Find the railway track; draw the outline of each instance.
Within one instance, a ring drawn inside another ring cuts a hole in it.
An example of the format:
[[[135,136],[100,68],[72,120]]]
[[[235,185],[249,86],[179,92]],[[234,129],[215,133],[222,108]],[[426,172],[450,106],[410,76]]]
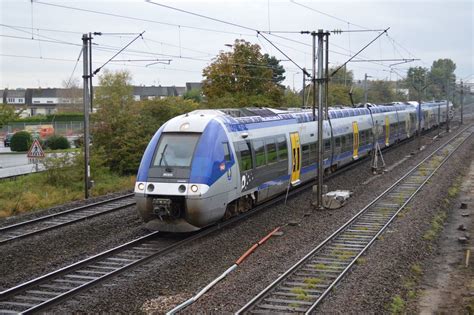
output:
[[[462,130],[454,136],[445,144],[439,148],[418,164],[325,240],[239,310],[236,314],[251,313],[312,313],[321,302],[335,286],[348,272],[358,259],[372,244],[416,194],[472,133],[474,128],[472,126]]]
[[[126,195],[106,200],[60,212],[11,225],[0,228],[0,245],[15,240],[31,236],[46,231],[64,226],[73,223],[121,209],[135,204],[133,194],[128,194]]]
[[[119,274],[133,267],[170,252],[178,247],[196,240],[224,227],[246,218],[285,199],[286,195],[281,195],[239,216],[217,224],[198,233],[181,240],[164,242],[157,238],[161,233],[157,232],[151,233],[141,238],[109,250],[63,268],[11,288],[0,293],[0,314],[32,313],[44,310],[94,286]],[[292,197],[313,186],[312,182],[300,186],[296,189],[289,192],[288,197]],[[335,176],[345,170],[343,168],[329,177]]]

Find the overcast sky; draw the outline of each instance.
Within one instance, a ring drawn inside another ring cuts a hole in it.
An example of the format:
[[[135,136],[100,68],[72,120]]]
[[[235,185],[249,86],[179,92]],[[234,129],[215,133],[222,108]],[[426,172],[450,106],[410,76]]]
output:
[[[135,85],[181,85],[202,80],[202,70],[222,50],[227,51],[237,37],[260,45],[263,52],[276,56],[287,71],[285,84],[300,90],[302,83],[301,71],[255,31],[225,24],[165,8],[140,0],[116,1],[70,1],[44,0],[0,0],[0,88],[59,87],[72,76],[78,79],[82,76],[82,62],[72,73],[81,49],[81,34],[87,32],[120,33],[146,33],[115,59],[120,60],[148,59],[150,61],[115,62],[104,67],[111,70],[128,69]],[[335,30],[385,29],[389,27],[388,36],[383,35],[360,55],[364,59],[387,59],[420,58],[420,61],[394,66],[392,72],[389,65],[397,62],[365,62],[349,63],[348,68],[354,71],[356,79],[362,79],[365,73],[376,79],[395,79],[400,75],[404,76],[409,66],[430,67],[433,61],[442,58],[451,58],[457,64],[456,75],[460,79],[474,82],[474,0],[395,1],[389,0],[354,1],[246,0],[153,1],[237,24],[257,30],[269,31]],[[330,35],[330,64],[341,64],[378,35],[375,31]],[[311,36],[294,33],[277,33],[280,37],[264,35],[301,67],[311,68]],[[119,49],[132,40],[136,35],[104,35],[95,37],[93,50],[94,68],[99,67]],[[75,10],[51,5],[59,5],[123,16],[119,17]],[[169,65],[152,63],[151,59],[171,60]]]

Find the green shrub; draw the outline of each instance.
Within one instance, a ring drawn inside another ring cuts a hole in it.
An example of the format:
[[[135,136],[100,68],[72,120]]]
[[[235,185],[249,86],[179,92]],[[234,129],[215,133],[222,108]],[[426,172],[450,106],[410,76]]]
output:
[[[63,149],[68,149],[70,148],[70,144],[66,137],[53,135],[49,138],[48,138],[46,142],[46,146],[50,149],[54,150]]]
[[[25,131],[20,131],[15,133],[12,137],[11,142],[11,151],[16,151],[21,152],[28,151],[33,141],[31,134]]]

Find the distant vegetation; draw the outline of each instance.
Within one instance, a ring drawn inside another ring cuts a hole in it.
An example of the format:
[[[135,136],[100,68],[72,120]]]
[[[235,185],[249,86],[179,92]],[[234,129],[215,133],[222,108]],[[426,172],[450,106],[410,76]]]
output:
[[[60,204],[75,200],[82,199],[84,195],[83,184],[83,159],[81,155],[69,154],[67,153],[56,158],[46,158],[42,163],[47,167],[48,171],[41,173],[36,173],[26,176],[20,177],[13,181],[6,181],[0,182],[0,217],[4,217],[38,209],[48,208]],[[135,176],[119,176],[112,172],[99,160],[95,158],[91,161],[95,185],[91,191],[91,195],[96,196],[117,191],[130,189],[134,186]]]
[[[21,132],[17,132],[12,136],[10,145],[11,149],[11,151],[22,152],[28,151],[33,141],[32,137],[30,133],[25,131],[19,131]]]

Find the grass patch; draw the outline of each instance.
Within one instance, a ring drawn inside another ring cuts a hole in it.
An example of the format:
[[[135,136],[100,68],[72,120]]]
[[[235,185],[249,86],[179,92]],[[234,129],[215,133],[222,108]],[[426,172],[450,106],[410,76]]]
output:
[[[361,265],[365,264],[366,262],[366,258],[362,257],[360,257],[356,260],[356,264]]]
[[[392,302],[390,305],[389,310],[391,314],[401,314],[404,312],[405,308],[405,302],[400,295],[397,295],[393,297]]]
[[[316,278],[312,277],[314,278],[308,278],[304,280],[304,282],[306,285],[305,287],[308,289],[315,289],[317,284],[318,284],[322,282],[322,279],[320,278]]]
[[[315,265],[314,268],[319,270],[323,270],[327,269],[327,265],[326,265],[322,263],[319,263]]]
[[[417,277],[421,275],[423,271],[422,270],[421,266],[420,265],[415,263],[415,264],[412,265],[411,268],[412,273]]]
[[[443,223],[447,216],[446,212],[444,211],[440,211],[433,219],[431,223],[430,229],[423,235],[423,239],[426,240],[431,241],[435,239],[439,234],[441,231],[443,227]]]
[[[338,259],[345,260],[351,258],[353,255],[354,257],[354,251],[344,250],[338,249],[336,249],[332,251],[331,254],[332,255],[336,256]]]
[[[17,178],[15,181],[6,181],[0,182],[0,217],[6,217],[39,209],[47,208],[68,202],[83,199],[84,194],[83,179],[83,168],[80,164],[81,156],[67,156],[67,153],[65,157],[55,158],[47,158],[49,163],[47,171]],[[96,184],[90,191],[92,196],[102,195],[111,192],[134,188],[135,176],[120,177],[99,164],[91,162],[92,178]]]
[[[450,187],[448,190],[448,196],[451,198],[453,198],[457,196],[459,192],[459,188],[456,184],[456,186]]]

